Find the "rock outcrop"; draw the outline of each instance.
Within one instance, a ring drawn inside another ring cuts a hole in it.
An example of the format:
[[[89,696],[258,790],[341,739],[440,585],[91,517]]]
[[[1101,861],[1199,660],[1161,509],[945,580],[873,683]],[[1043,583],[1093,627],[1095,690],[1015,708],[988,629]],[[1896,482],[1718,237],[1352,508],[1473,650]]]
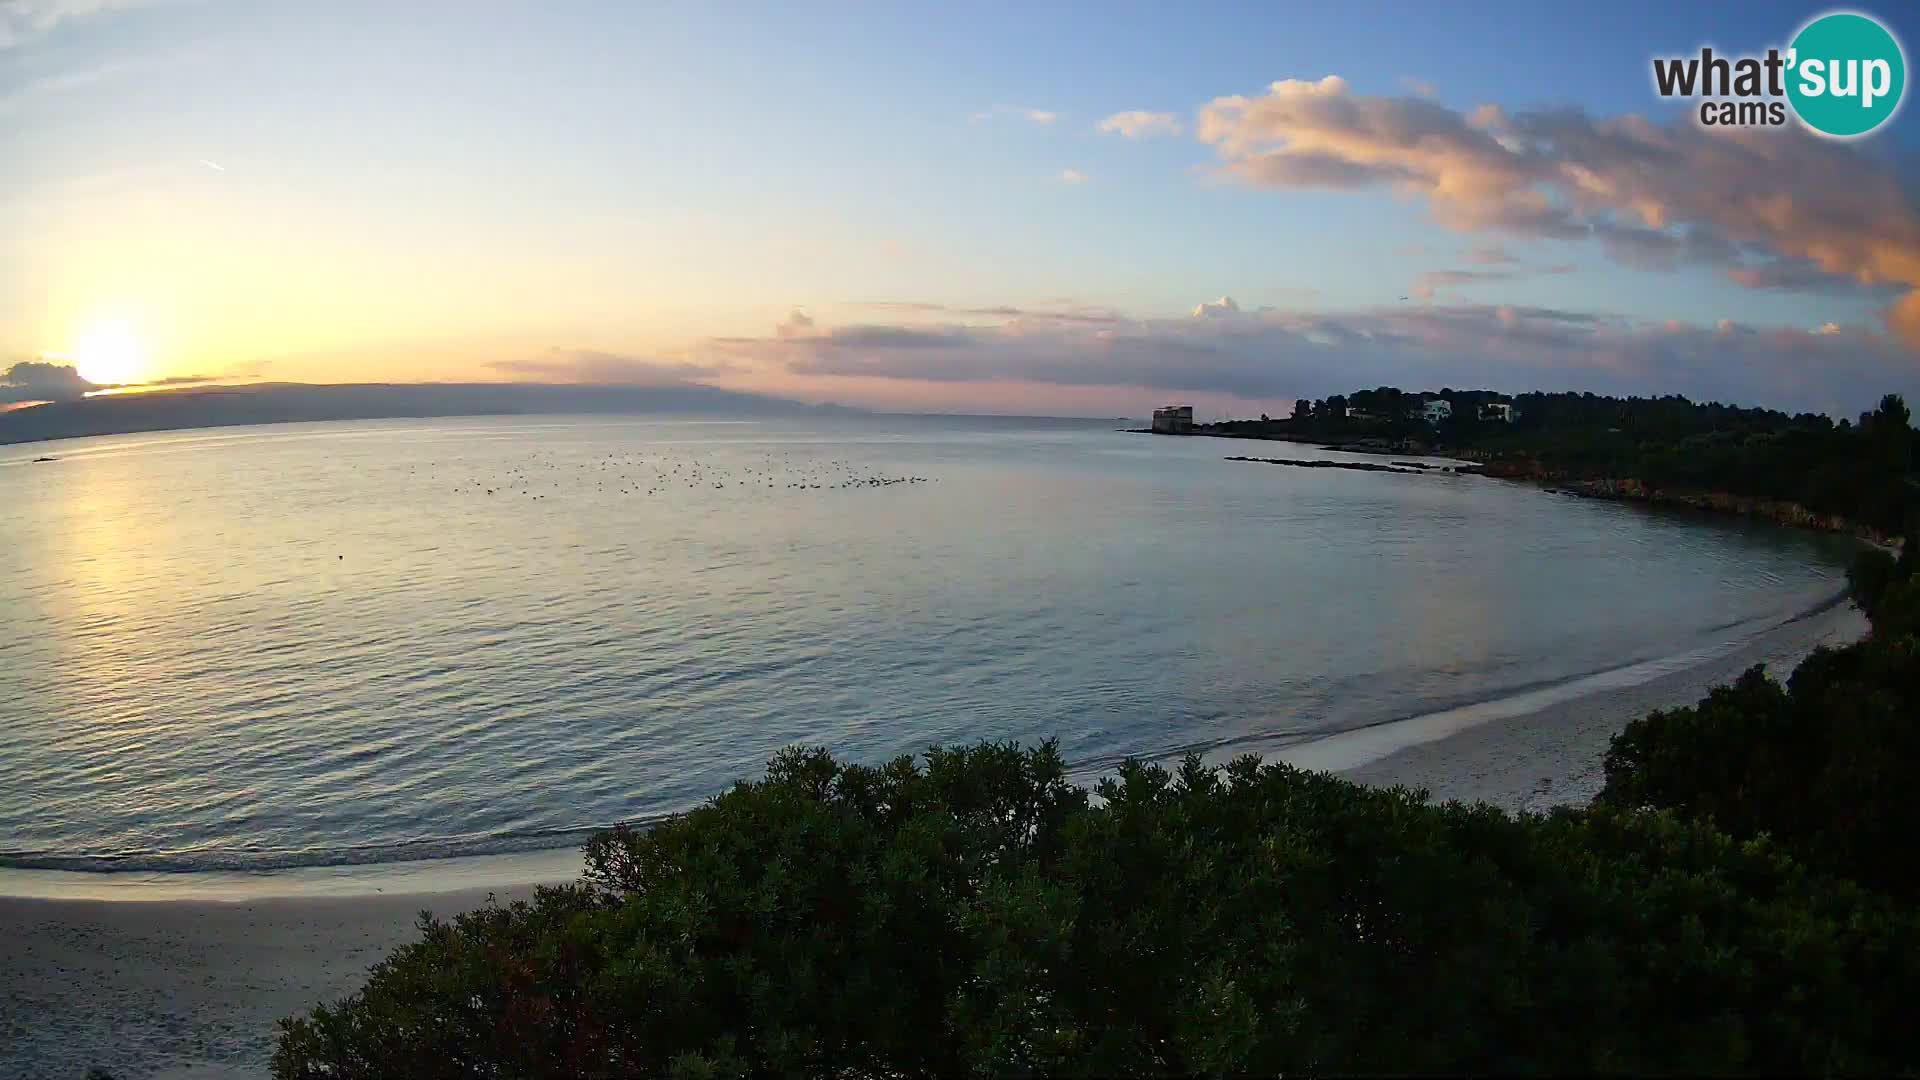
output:
[[[1697,491],[1652,487],[1634,477],[1581,477],[1562,470],[1544,468],[1534,461],[1493,458],[1483,461],[1476,471],[1489,477],[1549,484],[1554,491],[1583,497],[1690,507],[1698,510],[1761,519],[1785,525],[1846,534],[1883,545],[1894,541],[1892,537],[1841,516],[1816,512],[1797,502],[1716,491]]]

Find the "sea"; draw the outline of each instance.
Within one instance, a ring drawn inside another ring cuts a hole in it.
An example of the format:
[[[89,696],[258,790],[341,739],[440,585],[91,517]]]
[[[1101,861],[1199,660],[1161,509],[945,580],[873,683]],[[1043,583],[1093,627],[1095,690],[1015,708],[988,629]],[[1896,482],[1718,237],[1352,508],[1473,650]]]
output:
[[[111,437],[0,447],[0,868],[159,874],[361,865],[574,847],[595,828],[686,812],[761,770],[779,748],[807,744],[864,763],[980,740],[1056,741],[1079,778],[1100,776],[1122,760],[1281,754],[1334,737],[1654,676],[1830,604],[1843,587],[1848,541],[1738,520],[1581,499],[1472,475],[1400,475],[1226,461],[1232,454],[1373,461],[1302,445],[1133,435],[1111,421],[825,415],[798,418],[522,417],[304,424]]]

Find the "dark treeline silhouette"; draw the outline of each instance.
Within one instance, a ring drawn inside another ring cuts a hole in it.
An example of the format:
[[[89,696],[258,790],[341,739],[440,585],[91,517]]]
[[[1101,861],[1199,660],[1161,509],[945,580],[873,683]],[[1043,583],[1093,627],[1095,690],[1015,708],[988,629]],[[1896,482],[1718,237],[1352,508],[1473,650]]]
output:
[[[1296,404],[1293,416],[1199,426],[1198,433],[1377,445],[1383,448],[1456,454],[1497,464],[1496,474],[1544,479],[1630,482],[1639,491],[1717,492],[1796,504],[1821,515],[1833,515],[1885,535],[1900,535],[1915,504],[1911,480],[1915,445],[1908,408],[1898,395],[1886,395],[1877,409],[1849,422],[1822,415],[1694,402],[1680,396],[1615,398],[1587,393],[1532,393],[1516,395],[1456,390],[1409,392],[1382,387]],[[1423,401],[1448,400],[1452,414],[1433,423],[1416,415]],[[1512,405],[1518,415],[1508,422],[1486,408],[1498,404]]]

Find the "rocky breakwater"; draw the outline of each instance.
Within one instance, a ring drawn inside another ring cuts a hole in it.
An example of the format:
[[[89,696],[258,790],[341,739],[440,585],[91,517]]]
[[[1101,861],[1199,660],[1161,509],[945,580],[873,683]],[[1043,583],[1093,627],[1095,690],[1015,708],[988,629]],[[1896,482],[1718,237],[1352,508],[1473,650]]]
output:
[[[1231,456],[1223,459],[1229,461],[1258,463],[1320,469],[1341,469],[1355,471],[1397,473],[1415,475],[1438,473],[1457,473],[1478,474],[1483,471],[1477,466],[1437,466],[1411,462],[1396,461],[1389,465],[1363,462],[1345,462],[1317,459],[1289,459]]]

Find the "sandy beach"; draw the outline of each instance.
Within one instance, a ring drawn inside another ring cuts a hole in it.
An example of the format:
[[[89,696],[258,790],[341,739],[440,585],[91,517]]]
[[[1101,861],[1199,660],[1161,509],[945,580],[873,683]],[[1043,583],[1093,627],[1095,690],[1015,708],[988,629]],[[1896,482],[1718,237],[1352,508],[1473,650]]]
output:
[[[491,890],[504,901],[530,893],[528,873],[510,876],[520,884],[492,889],[470,883],[498,870],[468,868],[457,890],[431,888],[434,877],[397,878],[368,895],[272,895],[229,900],[0,898],[0,1078],[76,1080],[100,1066],[125,1079],[265,1076],[280,1018],[351,992],[386,951],[411,938],[416,913],[424,907],[444,916],[485,903]],[[1362,783],[1424,787],[1437,799],[1483,800],[1515,811],[1588,801],[1602,784],[1601,763],[1609,738],[1626,722],[1653,709],[1688,704],[1758,662],[1782,676],[1815,646],[1853,641],[1865,633],[1866,621],[1851,605],[1841,604],[1780,626],[1705,662],[1654,679],[1451,730],[1464,719],[1430,726],[1415,746],[1401,734],[1359,735],[1323,746],[1318,762]],[[567,854],[554,852],[531,864],[545,881],[567,876]],[[309,892],[350,893],[352,877],[303,887]],[[1341,755],[1374,758],[1340,767]],[[1398,742],[1399,748],[1377,757],[1378,748]]]
[[[368,967],[410,936],[415,915],[423,907],[446,916],[487,902],[486,889],[422,895],[266,899],[243,902],[0,899],[0,923],[8,928],[0,944],[0,1077],[80,1080],[91,1067],[108,1068],[117,1078],[262,1077],[273,1049],[277,1019],[347,993],[359,985]]]
[[[1511,811],[1543,811],[1554,806],[1589,802],[1604,784],[1602,762],[1611,737],[1632,720],[1654,710],[1694,704],[1713,686],[1730,682],[1757,663],[1782,680],[1815,647],[1845,645],[1865,636],[1869,628],[1864,616],[1853,604],[1844,602],[1774,628],[1708,661],[1635,685],[1579,697],[1531,713],[1489,721],[1336,772],[1369,785],[1425,788],[1437,800],[1484,801]]]

